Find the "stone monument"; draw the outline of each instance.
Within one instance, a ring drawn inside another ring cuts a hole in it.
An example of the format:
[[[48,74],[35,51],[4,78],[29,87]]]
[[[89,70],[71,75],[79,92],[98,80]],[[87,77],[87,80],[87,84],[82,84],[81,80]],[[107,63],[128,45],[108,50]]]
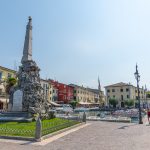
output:
[[[19,70],[17,74],[18,81],[18,85],[12,89],[11,88],[10,96],[10,100],[9,109],[12,111],[20,111],[27,112],[33,114],[38,113],[40,114],[47,111],[48,109],[48,105],[46,101],[45,101],[43,97],[42,90],[43,90],[40,83],[40,77],[39,72],[40,70],[35,61],[32,60],[32,19],[30,16],[29,19],[28,23],[26,27],[26,32],[24,46],[23,52],[23,56],[21,61],[22,65],[19,68]]]

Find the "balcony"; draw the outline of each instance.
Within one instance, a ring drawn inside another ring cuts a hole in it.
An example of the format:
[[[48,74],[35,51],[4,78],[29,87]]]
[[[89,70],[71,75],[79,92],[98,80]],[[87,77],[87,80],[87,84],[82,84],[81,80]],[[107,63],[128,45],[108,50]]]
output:
[[[1,92],[0,95],[1,98],[6,98],[6,93],[5,92]],[[7,97],[8,99],[8,96]]]

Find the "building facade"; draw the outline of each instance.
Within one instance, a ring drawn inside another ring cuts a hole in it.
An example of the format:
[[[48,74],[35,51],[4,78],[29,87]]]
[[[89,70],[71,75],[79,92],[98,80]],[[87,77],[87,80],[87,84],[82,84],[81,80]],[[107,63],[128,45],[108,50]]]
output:
[[[74,88],[68,85],[61,83],[57,82],[59,81],[49,80],[51,84],[56,91],[57,88],[57,95],[58,95],[57,99],[57,103],[67,104],[70,103],[71,100],[72,102],[74,95],[73,91],[74,93]]]
[[[124,107],[124,102],[127,100],[134,100],[135,104],[138,97],[138,92],[137,87],[133,86],[133,85],[121,82],[119,83],[114,84],[107,86],[105,86],[106,97],[107,101],[107,105],[109,106],[109,99],[116,99],[118,101],[118,105],[121,107]],[[144,102],[146,98],[146,94],[144,89],[142,88],[140,88],[140,97],[141,103],[143,100]]]
[[[0,110],[6,109],[7,107],[7,105],[9,101],[9,97],[6,93],[6,89],[5,91],[6,87],[6,83],[7,79],[12,77],[16,77],[16,71],[15,71],[11,69],[10,69],[0,66]]]
[[[50,98],[50,84],[48,80],[41,79],[40,82],[43,89],[42,91],[43,93],[44,100],[46,100],[50,102],[51,101]]]
[[[104,99],[102,100],[105,101],[104,98],[104,92],[102,91],[97,90],[99,89],[84,88],[86,87],[76,85],[74,84],[70,84],[70,87],[71,85],[74,89],[74,100],[78,101],[79,103],[79,104],[83,105],[87,105],[94,104],[100,105],[100,98]]]
[[[55,102],[59,101],[58,100],[58,89],[55,88],[54,85],[51,84],[51,82],[49,82],[50,88],[50,101]]]
[[[105,107],[105,98],[104,91],[97,89],[89,89],[90,91],[94,93],[94,103],[97,104],[98,104],[103,107],[104,105]]]

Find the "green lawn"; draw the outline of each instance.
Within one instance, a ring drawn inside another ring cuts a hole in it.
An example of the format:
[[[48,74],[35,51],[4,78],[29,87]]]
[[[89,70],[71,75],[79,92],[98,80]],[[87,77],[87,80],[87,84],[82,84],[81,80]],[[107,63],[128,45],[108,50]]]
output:
[[[0,123],[0,136],[15,136],[30,137],[34,137],[35,133],[35,128],[36,122],[25,123],[15,122],[8,122],[6,123]],[[55,119],[47,120],[43,120],[42,123],[42,135],[44,135],[60,130],[71,126],[80,123],[76,121],[62,119],[58,118],[53,118]]]

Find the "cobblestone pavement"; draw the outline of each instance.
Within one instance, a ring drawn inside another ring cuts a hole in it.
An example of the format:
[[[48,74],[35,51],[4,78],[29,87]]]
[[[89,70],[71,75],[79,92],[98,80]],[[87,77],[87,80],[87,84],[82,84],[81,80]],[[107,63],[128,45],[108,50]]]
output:
[[[29,149],[36,150],[150,150],[150,126],[134,124],[122,123],[99,122],[91,122],[91,125],[85,127],[75,132],[69,134],[52,142],[42,146],[38,145],[34,145],[30,142],[19,143],[3,142],[0,139],[0,150],[31,150]]]

